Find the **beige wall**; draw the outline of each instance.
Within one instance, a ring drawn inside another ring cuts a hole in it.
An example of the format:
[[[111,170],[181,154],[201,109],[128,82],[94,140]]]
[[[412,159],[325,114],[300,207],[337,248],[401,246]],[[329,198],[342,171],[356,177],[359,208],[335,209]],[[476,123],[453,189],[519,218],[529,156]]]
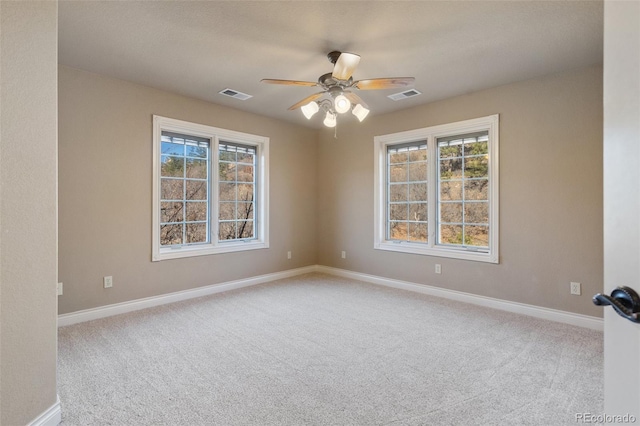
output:
[[[0,326],[1,345],[0,354],[0,425],[25,425],[56,404],[56,325],[57,303],[56,289],[57,267],[56,195],[57,81],[57,3],[52,1],[42,2],[4,2],[0,3],[0,110]]]
[[[60,242],[59,278],[64,284],[64,294],[59,301],[59,314],[316,264],[316,158],[317,132],[312,130],[138,85],[66,67],[59,67],[59,222]],[[270,137],[270,249],[151,262],[152,202],[152,114]],[[102,277],[113,275],[114,288],[103,289]],[[286,253],[291,250],[293,259],[287,260]]]
[[[338,131],[338,140],[334,140],[332,131],[322,131],[318,149],[319,161],[318,235],[319,264],[550,308],[597,316],[602,315],[602,309],[592,306],[591,296],[602,289],[603,272],[602,219],[602,67],[594,67],[503,86],[441,101],[391,114],[369,117],[363,124],[343,125]],[[373,136],[485,116],[500,113],[500,264],[492,264],[373,250]],[[569,295],[569,281],[582,282],[583,296]],[[442,264],[442,275],[434,274],[434,263]],[[340,259],[341,250],[347,251],[347,259]]]
[[[307,129],[169,93],[61,66],[59,74],[60,154],[60,280],[66,284],[59,312],[64,313],[319,263],[340,268],[540,306],[598,316],[602,310],[591,305],[590,296],[602,290],[602,67],[594,67],[503,86],[386,115],[369,117],[364,123],[342,123],[335,141],[332,131]],[[499,265],[373,250],[373,136],[484,116],[500,113],[500,261]],[[161,115],[271,137],[271,249],[151,263],[151,114]],[[580,281],[583,286],[583,296],[570,296],[569,281]],[[114,288],[102,289],[102,276],[114,275]],[[443,275],[434,274],[434,263],[442,263]],[[293,250],[293,260],[286,261],[286,250]],[[341,250],[347,251],[347,259],[340,259]]]

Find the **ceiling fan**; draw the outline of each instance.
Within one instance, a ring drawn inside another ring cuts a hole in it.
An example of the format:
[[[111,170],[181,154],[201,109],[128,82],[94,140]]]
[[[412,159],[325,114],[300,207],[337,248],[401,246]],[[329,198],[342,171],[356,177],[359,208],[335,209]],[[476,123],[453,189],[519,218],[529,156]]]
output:
[[[328,127],[335,127],[337,114],[341,114],[350,111],[362,122],[370,111],[365,102],[353,90],[376,90],[405,87],[414,83],[415,79],[411,77],[378,78],[353,81],[352,75],[360,61],[360,56],[356,54],[336,51],[332,51],[326,56],[334,66],[333,72],[320,75],[317,82],[273,79],[262,79],[261,82],[271,84],[312,87],[317,86],[322,88],[322,90],[303,99],[290,107],[289,110],[300,108],[307,119],[309,119],[322,108],[326,113],[324,124]]]

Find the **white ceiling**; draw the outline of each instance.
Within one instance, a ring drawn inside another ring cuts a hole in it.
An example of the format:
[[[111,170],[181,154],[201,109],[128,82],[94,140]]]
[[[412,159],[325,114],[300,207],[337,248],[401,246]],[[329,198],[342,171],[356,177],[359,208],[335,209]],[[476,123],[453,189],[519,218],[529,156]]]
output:
[[[321,127],[322,117],[316,116],[308,122],[299,110],[288,112],[287,107],[320,89],[313,87],[278,86],[259,83],[262,78],[316,81],[319,76],[333,69],[325,55],[333,49],[361,54],[361,61],[353,76],[355,80],[383,77],[416,77],[415,86],[423,95],[400,101],[393,101],[386,96],[402,90],[396,89],[357,92],[372,109],[369,119],[376,115],[508,83],[602,62],[603,1],[515,1],[511,2],[461,1],[436,2],[426,1],[206,1],[202,2],[180,1],[64,1],[59,2],[59,63],[306,126]],[[226,87],[252,95],[251,99],[242,101],[217,94]],[[338,120],[356,120],[349,113]]]

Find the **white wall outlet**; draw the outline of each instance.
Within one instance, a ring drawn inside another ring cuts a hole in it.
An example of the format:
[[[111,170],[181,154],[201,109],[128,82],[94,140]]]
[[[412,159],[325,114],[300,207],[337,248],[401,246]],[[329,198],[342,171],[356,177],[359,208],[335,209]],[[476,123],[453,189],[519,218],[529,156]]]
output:
[[[441,268],[441,264],[435,264],[435,273],[437,274],[441,274],[442,272]]]
[[[113,287],[113,277],[111,276],[106,276],[103,278],[103,282],[104,288],[109,288]]]
[[[581,295],[581,283],[577,282],[571,282],[570,285],[570,293],[573,295]]]
[[[341,257],[342,259],[346,259],[346,251],[342,251],[341,253]]]
[[[293,252],[289,251],[287,253],[287,259],[289,259],[289,261],[292,257],[292,253]]]
[[[60,282],[58,283],[57,284],[57,295],[59,296],[63,295],[63,284],[64,283]]]

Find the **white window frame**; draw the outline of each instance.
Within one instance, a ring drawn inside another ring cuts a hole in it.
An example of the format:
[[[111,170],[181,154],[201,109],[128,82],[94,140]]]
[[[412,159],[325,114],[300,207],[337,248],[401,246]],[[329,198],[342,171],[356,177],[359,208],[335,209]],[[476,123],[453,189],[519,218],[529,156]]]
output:
[[[268,248],[269,240],[269,138],[165,117],[153,115],[153,152],[152,259],[154,261]],[[161,139],[163,131],[201,137],[210,139],[210,186],[209,213],[210,230],[209,243],[193,245],[184,245],[168,247],[160,247],[160,204],[161,196],[160,191],[161,169],[160,165],[161,157]],[[256,186],[257,184],[254,217],[254,226],[256,238],[248,240],[218,241],[218,162],[219,158],[218,145],[222,142],[230,142],[257,147],[256,161],[257,165]]]
[[[484,117],[374,137],[374,249],[492,263],[499,263],[499,114]],[[438,245],[436,241],[437,236],[438,200],[438,163],[437,138],[488,130],[489,138],[488,150],[489,160],[489,250],[480,251],[472,247],[457,247]],[[387,194],[386,158],[387,146],[426,140],[428,156],[428,184],[427,188],[428,216],[428,243],[391,240],[387,238],[386,226]]]

